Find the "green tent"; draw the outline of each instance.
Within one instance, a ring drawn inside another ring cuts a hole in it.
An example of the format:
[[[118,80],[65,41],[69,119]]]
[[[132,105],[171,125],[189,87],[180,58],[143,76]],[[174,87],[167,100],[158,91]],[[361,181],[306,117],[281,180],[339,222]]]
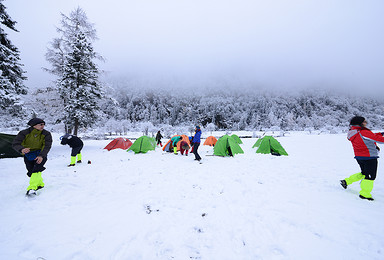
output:
[[[231,137],[239,144],[243,144],[243,143],[239,137],[235,134],[232,134]]]
[[[16,135],[13,135],[0,133],[0,158],[12,158],[21,157],[23,156],[12,148],[12,143]]]
[[[233,137],[226,135],[225,135],[220,138],[217,141],[214,147],[214,155],[221,156],[232,156],[236,154],[242,154],[244,153],[240,146],[239,145]]]
[[[288,155],[288,154],[278,141],[273,137],[271,136],[265,136],[262,138],[258,139],[252,148],[258,147],[257,148],[256,153],[268,154],[277,155],[277,156],[282,155]]]
[[[137,139],[127,151],[127,152],[132,151],[136,152],[135,153],[135,154],[140,153],[145,153],[149,151],[150,150],[155,150],[155,144],[153,141],[153,139],[147,136],[141,136],[141,137]]]

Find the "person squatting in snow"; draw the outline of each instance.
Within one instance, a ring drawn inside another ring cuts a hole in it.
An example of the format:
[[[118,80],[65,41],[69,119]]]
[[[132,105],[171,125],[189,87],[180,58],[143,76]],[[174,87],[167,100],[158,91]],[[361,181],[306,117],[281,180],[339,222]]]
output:
[[[51,148],[52,144],[52,136],[50,132],[44,129],[45,123],[42,119],[38,118],[33,118],[27,123],[30,127],[26,129],[19,132],[15,138],[12,144],[13,149],[14,149],[23,155],[28,177],[30,177],[29,185],[27,189],[27,195],[36,195],[36,191],[44,187],[44,184],[42,176],[42,172],[47,168],[43,167],[47,160],[47,155]]]
[[[68,166],[68,167],[75,166],[76,160],[76,156],[77,158],[77,163],[81,163],[82,161],[82,156],[81,151],[84,145],[82,141],[79,137],[67,133],[59,139],[61,139],[61,144],[64,145],[68,144],[72,149],[71,154],[71,160],[69,165]]]
[[[380,149],[375,142],[384,143],[383,133],[374,133],[366,127],[367,123],[364,117],[356,116],[350,120],[350,127],[347,138],[352,144],[355,156],[355,158],[361,169],[361,172],[352,175],[339,182],[345,190],[348,185],[361,180],[360,186],[361,190],[358,196],[362,199],[373,200],[371,193],[377,172],[378,162],[377,160]]]

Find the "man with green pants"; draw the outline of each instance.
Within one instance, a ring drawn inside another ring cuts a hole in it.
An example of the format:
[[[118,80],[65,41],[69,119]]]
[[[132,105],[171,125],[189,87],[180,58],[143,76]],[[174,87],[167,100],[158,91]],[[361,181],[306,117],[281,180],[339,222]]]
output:
[[[384,143],[383,133],[374,133],[366,127],[367,123],[364,117],[356,116],[351,119],[350,124],[351,127],[348,133],[348,139],[352,144],[354,150],[355,158],[360,166],[361,172],[351,175],[351,176],[340,181],[341,186],[346,189],[348,185],[358,181],[361,181],[360,185],[361,189],[359,196],[361,199],[374,200],[372,197],[371,192],[373,188],[374,181],[376,177],[378,164],[377,158],[379,158],[378,154],[380,150],[375,142]]]
[[[30,178],[29,185],[27,189],[27,196],[36,195],[37,190],[44,187],[44,183],[42,177],[42,172],[47,168],[43,167],[47,160],[47,155],[52,145],[52,137],[50,132],[44,129],[45,123],[42,119],[38,118],[33,118],[27,123],[30,127],[26,129],[19,132],[15,138],[12,145],[14,149],[24,155],[24,162],[28,171],[27,174]]]

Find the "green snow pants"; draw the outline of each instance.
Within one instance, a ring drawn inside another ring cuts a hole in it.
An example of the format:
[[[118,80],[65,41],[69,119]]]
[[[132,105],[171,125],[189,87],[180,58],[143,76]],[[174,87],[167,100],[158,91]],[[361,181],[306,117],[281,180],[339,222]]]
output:
[[[347,185],[349,185],[353,183],[361,180],[360,186],[361,188],[361,190],[359,194],[367,198],[372,198],[371,192],[373,188],[373,185],[374,181],[372,180],[365,179],[366,176],[361,173],[356,173],[347,178],[345,178]]]

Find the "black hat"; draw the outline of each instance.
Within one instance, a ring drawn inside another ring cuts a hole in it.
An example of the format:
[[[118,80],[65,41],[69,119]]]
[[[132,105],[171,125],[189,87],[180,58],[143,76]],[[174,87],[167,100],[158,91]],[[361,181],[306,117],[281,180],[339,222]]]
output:
[[[357,116],[353,117],[350,121],[350,125],[360,125],[358,126],[362,125],[362,124],[365,120],[365,118],[360,116]]]
[[[35,118],[31,119],[28,123],[28,125],[33,127],[34,126],[38,124],[44,123],[45,125],[45,121],[39,118]]]

